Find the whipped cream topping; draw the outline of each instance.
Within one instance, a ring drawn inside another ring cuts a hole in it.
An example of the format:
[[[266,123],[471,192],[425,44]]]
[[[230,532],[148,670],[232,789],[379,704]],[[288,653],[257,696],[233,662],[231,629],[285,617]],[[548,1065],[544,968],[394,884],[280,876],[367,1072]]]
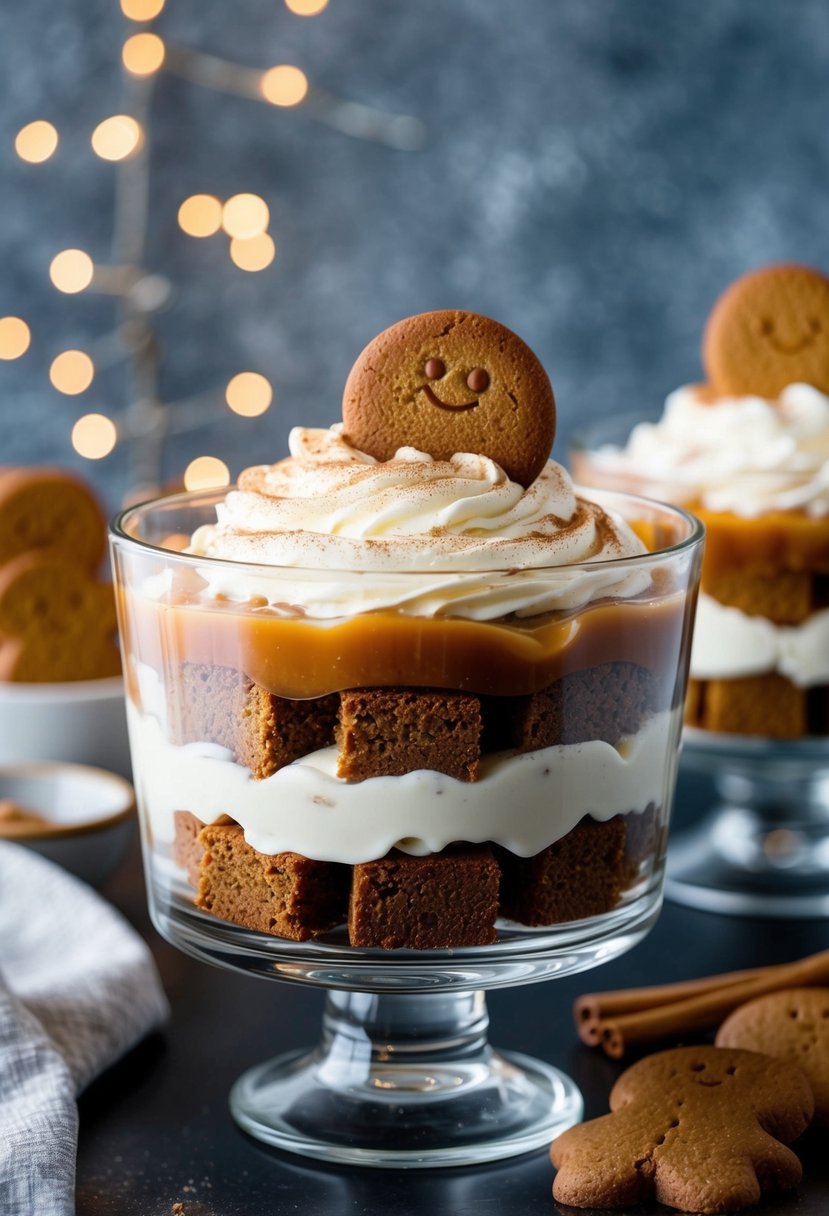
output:
[[[797,626],[777,625],[762,616],[749,616],[736,608],[725,606],[703,592],[698,601],[689,673],[697,679],[726,679],[775,672],[785,676],[801,689],[829,683],[829,609],[819,611]]]
[[[607,595],[632,596],[649,586],[649,571],[614,568],[611,560],[643,554],[645,548],[622,518],[603,509],[599,502],[577,497],[567,471],[551,460],[528,489],[510,480],[498,464],[484,456],[461,452],[444,462],[409,447],[400,448],[391,461],[381,462],[349,446],[338,424],[327,430],[295,428],[290,435],[290,456],[274,465],[249,468],[217,508],[217,523],[198,529],[188,550],[197,555],[271,567],[260,579],[251,571],[240,586],[238,573],[213,566],[200,569],[212,593],[245,599],[260,595],[270,604],[300,605],[309,615],[324,619],[391,606],[416,615],[458,615],[484,620],[511,613],[525,615],[578,606]],[[596,564],[593,569],[569,568],[582,563]]]
[[[705,401],[695,386],[682,387],[668,396],[661,420],[637,425],[623,448],[601,447],[590,458],[601,473],[630,475],[645,480],[651,495],[685,503],[699,502],[707,509],[754,517],[770,511],[801,510],[816,517],[829,514],[829,397],[807,384],[791,384],[775,402],[751,396]]]
[[[622,812],[643,812],[650,803],[666,808],[672,795],[680,720],[679,711],[664,711],[649,718],[640,731],[615,747],[598,740],[552,747],[529,753],[502,752],[483,757],[478,781],[469,784],[430,770],[350,782],[336,777],[337,748],[328,748],[309,754],[258,782],[222,748],[210,743],[171,745],[158,719],[127,705],[136,784],[143,812],[149,816],[154,841],[173,843],[175,810],[190,808],[203,820],[211,822],[230,809],[252,847],[266,855],[290,850],[315,859],[353,864],[384,856],[393,847],[417,856],[439,851],[454,841],[495,842],[521,856],[532,856],[568,833],[586,813],[603,822]]]

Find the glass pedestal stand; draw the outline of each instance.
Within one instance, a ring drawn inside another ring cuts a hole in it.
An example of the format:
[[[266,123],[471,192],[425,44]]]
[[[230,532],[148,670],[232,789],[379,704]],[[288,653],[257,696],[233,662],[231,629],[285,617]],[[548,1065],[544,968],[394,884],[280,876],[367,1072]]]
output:
[[[547,1063],[519,1054],[498,1053],[490,1047],[484,989],[520,985],[584,970],[618,956],[641,940],[657,918],[660,905],[661,873],[636,899],[606,915],[552,929],[533,930],[504,924],[495,945],[453,950],[387,952],[349,948],[342,929],[312,942],[298,943],[267,937],[209,917],[194,908],[183,888],[179,894],[150,882],[150,910],[157,929],[173,944],[200,959],[264,977],[318,985],[327,989],[321,1043],[316,1049],[290,1052],[252,1068],[235,1083],[230,1094],[230,1109],[237,1123],[253,1137],[281,1149],[316,1159],[363,1166],[405,1168],[471,1165],[505,1158],[547,1146],[556,1135],[582,1118],[582,1097],[572,1080]]]
[[[722,735],[686,727],[680,770],[712,776],[718,800],[697,827],[670,840],[665,893],[674,902],[713,912],[777,918],[829,916],[829,740],[815,738],[785,741]]]

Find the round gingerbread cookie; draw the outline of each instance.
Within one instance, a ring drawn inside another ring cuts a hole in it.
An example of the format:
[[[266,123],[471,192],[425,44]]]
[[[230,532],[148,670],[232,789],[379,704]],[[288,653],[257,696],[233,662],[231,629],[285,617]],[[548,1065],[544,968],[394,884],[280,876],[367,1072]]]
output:
[[[120,662],[115,640],[116,618],[112,587],[100,582],[69,555],[44,549],[22,553],[0,567],[0,681],[34,683],[103,678],[119,674]]]
[[[46,468],[7,468],[0,471],[0,565],[27,551],[49,548],[58,550],[90,571],[95,569],[103,556],[106,542],[106,521],[97,500],[83,481],[67,472]]]
[[[472,313],[449,310],[420,314],[398,322],[374,338],[359,356],[347,379],[343,401],[344,436],[351,445],[381,460],[389,460],[400,447],[411,446],[444,461],[463,451],[484,455],[497,462],[511,479],[526,487],[537,477],[548,458],[555,433],[555,401],[549,378],[534,353],[516,334],[494,320]]]
[[[787,385],[797,382],[806,383],[829,394],[829,278],[808,267],[794,264],[770,266],[748,273],[733,283],[718,299],[708,319],[703,338],[703,360],[711,385],[721,395],[755,395],[774,400]]]
[[[797,988],[778,992],[759,997],[737,1008],[720,1027],[716,1037],[717,1046],[738,1047],[760,1052],[796,1063],[807,1077],[812,1087],[815,1100],[815,1122],[824,1126],[829,1125],[829,988]]]

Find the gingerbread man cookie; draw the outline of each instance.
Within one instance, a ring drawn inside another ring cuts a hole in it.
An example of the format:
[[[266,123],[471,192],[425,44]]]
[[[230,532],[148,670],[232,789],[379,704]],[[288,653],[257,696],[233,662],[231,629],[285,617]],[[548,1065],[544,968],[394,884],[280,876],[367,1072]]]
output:
[[[829,394],[829,278],[809,267],[797,265],[777,265],[756,270],[735,281],[718,299],[707,322],[703,342],[703,360],[712,388],[721,396],[755,395],[774,400],[787,385],[801,381]]]
[[[49,682],[101,678],[119,674],[120,662],[114,638],[116,625],[114,599],[111,586],[99,582],[78,564],[62,554],[43,550],[24,553],[0,567],[0,681]]]
[[[815,1100],[815,1124],[829,1127],[829,988],[799,988],[769,994],[755,999],[741,1006],[728,1017],[717,1033],[716,1042],[719,1046],[745,1048],[797,1063],[811,1084]]]
[[[730,1212],[757,1203],[763,1190],[794,1188],[803,1176],[798,1158],[786,1146],[804,1131],[813,1115],[813,1099],[807,1079],[794,1065],[749,1051],[706,1046],[679,1048],[648,1056],[621,1075],[610,1095],[610,1114],[572,1128],[554,1140],[550,1154],[558,1171],[552,1192],[558,1202],[580,1207],[616,1207],[654,1200],[684,1211],[707,1213]]]
[[[551,384],[539,360],[524,342],[500,323],[476,314],[459,311],[437,311],[403,319],[374,338],[358,358],[347,379],[343,401],[344,436],[351,445],[385,462],[400,448],[409,445],[444,461],[461,452],[480,453],[496,461],[511,479],[526,487],[537,477],[548,458],[555,432],[555,402]]]

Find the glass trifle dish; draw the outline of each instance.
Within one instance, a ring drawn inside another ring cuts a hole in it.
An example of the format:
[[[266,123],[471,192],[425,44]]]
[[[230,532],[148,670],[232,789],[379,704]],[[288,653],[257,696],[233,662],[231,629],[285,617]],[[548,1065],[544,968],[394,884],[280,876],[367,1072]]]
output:
[[[686,707],[686,764],[715,776],[718,804],[697,833],[672,847],[668,890],[678,898],[714,910],[774,915],[829,914],[829,277],[804,266],[766,266],[735,281],[715,303],[702,340],[706,382],[682,387],[668,396],[662,416],[654,422],[615,421],[597,426],[572,455],[574,474],[586,484],[633,491],[679,502],[705,522],[707,537]]]
[[[567,974],[615,956],[639,940],[658,914],[702,531],[682,510],[619,494],[578,495],[564,469],[547,459],[556,419],[552,389],[534,354],[509,330],[475,314],[443,312],[401,321],[372,342],[349,375],[340,425],[292,431],[287,459],[245,471],[227,494],[185,494],[129,510],[114,524],[113,551],[118,584],[135,782],[141,814],[150,907],[155,925],[173,944],[212,962],[329,989],[321,1048],[260,1065],[236,1084],[230,1104],[240,1125],[266,1141],[307,1155],[379,1165],[461,1164],[528,1151],[581,1115],[574,1083],[541,1061],[496,1055],[487,1045],[483,989]]]

